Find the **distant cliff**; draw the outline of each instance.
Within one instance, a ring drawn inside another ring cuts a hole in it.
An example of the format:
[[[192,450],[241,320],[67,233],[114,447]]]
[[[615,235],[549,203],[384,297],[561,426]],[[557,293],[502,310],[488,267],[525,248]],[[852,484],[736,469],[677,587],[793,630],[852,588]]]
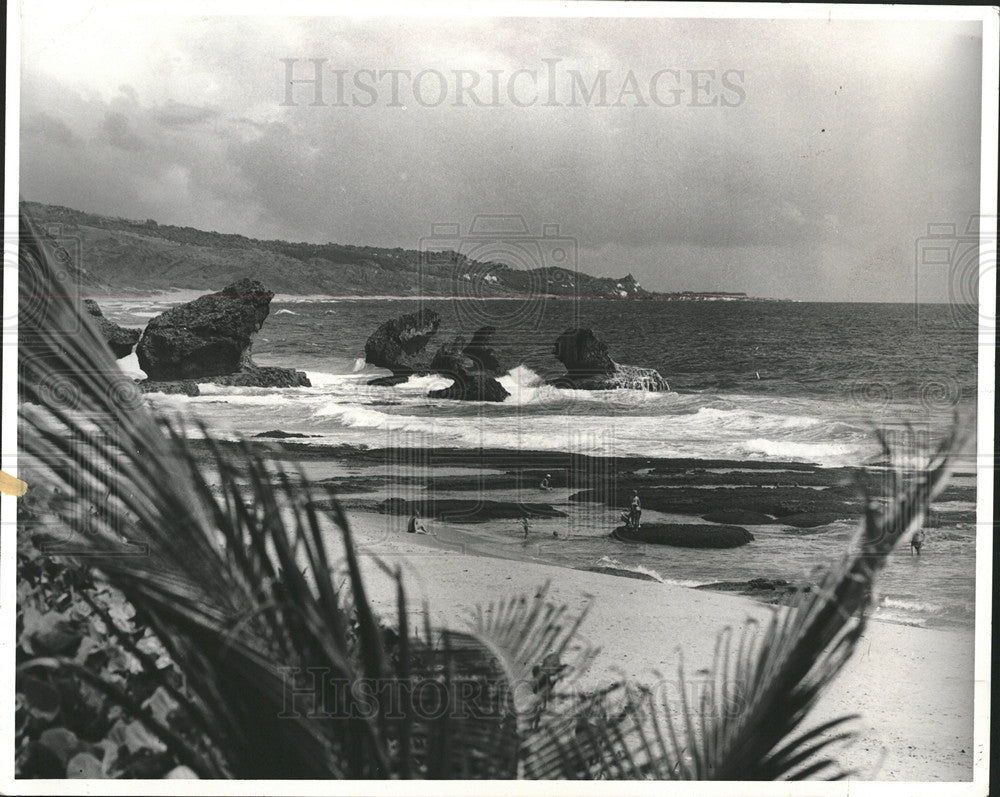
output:
[[[27,202],[22,205],[45,236],[80,243],[65,250],[78,253],[68,265],[87,293],[110,293],[178,288],[211,290],[244,277],[260,280],[276,293],[344,295],[417,295],[493,297],[546,294],[564,296],[633,298],[652,297],[630,274],[619,279],[596,277],[561,268],[514,269],[504,264],[476,261],[452,251],[429,254],[414,250],[262,240],[236,235],[91,214],[63,207]]]

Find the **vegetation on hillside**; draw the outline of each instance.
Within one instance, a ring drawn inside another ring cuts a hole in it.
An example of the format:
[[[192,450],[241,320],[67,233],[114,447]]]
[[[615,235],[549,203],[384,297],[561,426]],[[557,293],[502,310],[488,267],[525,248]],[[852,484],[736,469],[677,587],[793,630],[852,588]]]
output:
[[[563,266],[550,262],[533,237],[513,240],[514,249],[522,252],[520,269],[501,262],[471,259],[455,249],[436,250],[432,245],[424,250],[265,240],[186,227],[160,224],[153,220],[135,220],[92,214],[63,207],[26,202],[23,209],[37,221],[42,235],[79,241],[80,276],[86,286],[111,290],[123,288],[197,288],[229,281],[236,274],[246,274],[283,293],[435,295],[481,297],[530,295],[647,296],[630,275],[619,279],[595,277],[576,271],[570,255]],[[478,245],[478,252],[503,251],[509,242],[500,238],[496,246]]]

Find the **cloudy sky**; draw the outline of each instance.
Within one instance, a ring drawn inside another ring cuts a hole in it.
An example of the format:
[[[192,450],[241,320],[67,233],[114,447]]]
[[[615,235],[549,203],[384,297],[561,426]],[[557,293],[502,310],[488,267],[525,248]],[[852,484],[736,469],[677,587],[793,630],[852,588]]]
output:
[[[911,301],[917,290],[924,299],[948,299],[943,274],[915,271],[915,247],[930,223],[965,223],[978,209],[981,52],[980,23],[757,20],[456,19],[129,16],[86,6],[54,13],[40,0],[27,5],[22,29],[21,194],[26,199],[103,213],[269,238],[416,248],[444,222],[466,232],[477,214],[521,215],[530,234],[557,233],[577,241],[579,268],[590,273],[619,277],[630,271],[649,289],[745,291],[754,295],[801,299]],[[318,63],[324,84],[286,84],[287,69],[296,80],[313,77]]]

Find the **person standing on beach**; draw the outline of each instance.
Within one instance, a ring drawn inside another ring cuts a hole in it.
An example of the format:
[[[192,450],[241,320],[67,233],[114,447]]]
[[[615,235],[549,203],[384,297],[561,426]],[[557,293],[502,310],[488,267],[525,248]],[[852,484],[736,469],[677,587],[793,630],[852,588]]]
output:
[[[642,511],[640,498],[637,490],[633,490],[633,496],[630,505],[629,516],[631,525],[634,530],[638,530],[640,527],[640,520]]]
[[[525,514],[522,518],[523,536],[526,541],[529,536],[529,530],[530,530],[528,517]]]
[[[921,550],[925,540],[925,532],[923,528],[919,528],[913,535],[910,542],[911,550],[911,557],[914,551],[916,552],[917,556],[920,556]]]

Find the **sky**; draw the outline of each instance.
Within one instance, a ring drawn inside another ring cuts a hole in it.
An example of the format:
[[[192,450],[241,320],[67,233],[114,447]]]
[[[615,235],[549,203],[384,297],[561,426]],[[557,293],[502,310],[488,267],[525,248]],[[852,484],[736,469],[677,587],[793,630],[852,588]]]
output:
[[[945,301],[970,280],[918,261],[929,225],[955,224],[960,234],[979,207],[981,35],[979,22],[675,19],[181,17],[111,11],[100,5],[50,7],[36,0],[22,16],[21,196],[92,212],[266,238],[411,248],[449,244],[483,256],[513,251],[514,266],[563,265],[601,276],[634,275],[647,290],[740,291],[756,296],[806,300]]]

